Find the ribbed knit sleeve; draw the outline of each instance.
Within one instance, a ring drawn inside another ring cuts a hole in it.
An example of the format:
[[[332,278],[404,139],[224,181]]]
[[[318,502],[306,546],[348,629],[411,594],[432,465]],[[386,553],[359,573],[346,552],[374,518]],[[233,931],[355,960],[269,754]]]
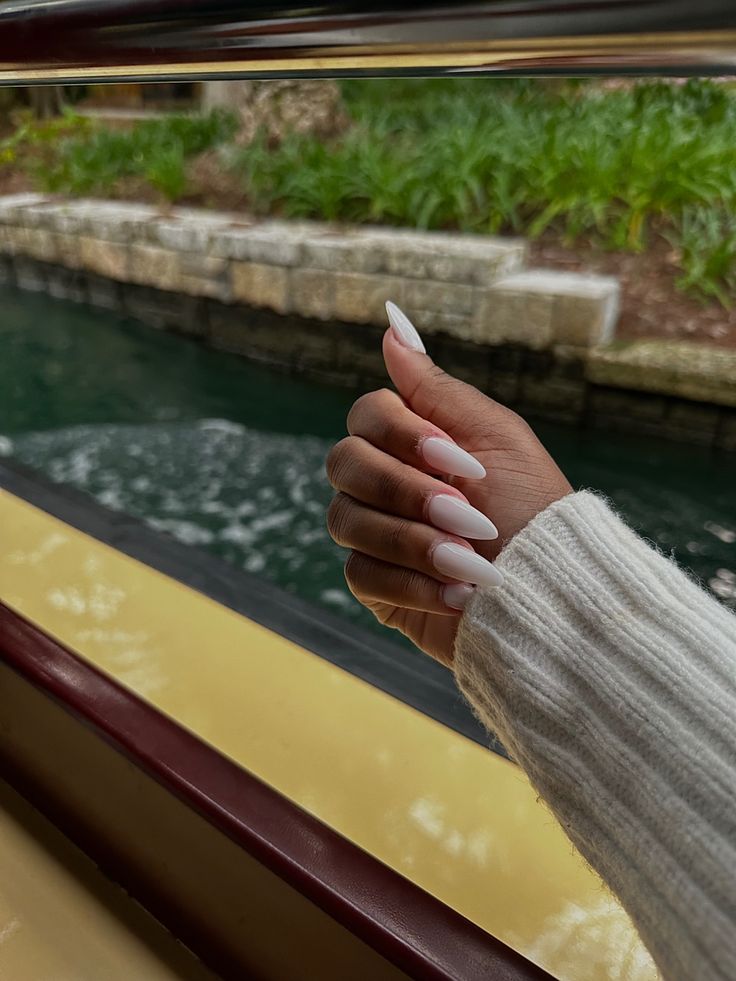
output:
[[[497,590],[477,590],[461,619],[455,651],[455,671],[459,685],[486,726],[498,735],[582,854],[624,904],[666,981],[736,980],[736,618],[700,588],[672,562],[632,532],[599,496],[581,491],[551,505],[506,545],[496,562],[506,580]]]

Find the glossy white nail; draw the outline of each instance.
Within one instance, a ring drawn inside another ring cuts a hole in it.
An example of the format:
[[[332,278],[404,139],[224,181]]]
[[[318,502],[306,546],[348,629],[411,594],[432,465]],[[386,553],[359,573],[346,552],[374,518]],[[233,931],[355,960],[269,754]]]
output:
[[[409,319],[400,309],[397,305],[388,300],[385,305],[390,325],[397,340],[404,346],[414,351],[426,354],[426,350],[419,334]]]
[[[447,494],[438,494],[433,496],[429,502],[427,511],[430,522],[436,527],[463,537],[478,540],[492,540],[498,538],[498,530],[491,520],[468,503],[457,497]]]
[[[442,574],[455,579],[479,585],[494,587],[498,586],[504,581],[501,573],[488,561],[471,549],[452,542],[442,542],[433,549],[432,560],[435,568]]]
[[[474,591],[474,587],[468,583],[452,583],[446,584],[443,588],[443,599],[447,606],[453,609],[459,610],[463,610],[467,602]]]
[[[429,466],[445,474],[474,479],[480,479],[486,476],[486,470],[480,462],[452,441],[438,437],[427,437],[420,444],[420,453]]]

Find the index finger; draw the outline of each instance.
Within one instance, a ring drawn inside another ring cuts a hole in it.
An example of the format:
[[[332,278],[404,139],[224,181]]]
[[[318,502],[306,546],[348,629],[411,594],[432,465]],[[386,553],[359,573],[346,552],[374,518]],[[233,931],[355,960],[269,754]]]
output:
[[[451,439],[447,434],[412,411],[397,394],[386,388],[365,394],[355,402],[348,415],[347,426],[350,435],[358,436],[399,460],[428,473],[439,473],[471,479],[480,479],[486,476],[486,470],[480,462]]]

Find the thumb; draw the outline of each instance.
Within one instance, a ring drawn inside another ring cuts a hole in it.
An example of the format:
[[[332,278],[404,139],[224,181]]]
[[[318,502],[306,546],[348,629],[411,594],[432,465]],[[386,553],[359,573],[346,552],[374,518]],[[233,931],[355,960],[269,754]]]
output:
[[[449,375],[436,365],[426,353],[420,336],[411,322],[395,304],[388,302],[386,306],[390,327],[383,338],[383,356],[390,377],[400,395],[414,412],[441,429],[459,442],[475,430],[479,419],[483,419],[497,404],[473,387]]]

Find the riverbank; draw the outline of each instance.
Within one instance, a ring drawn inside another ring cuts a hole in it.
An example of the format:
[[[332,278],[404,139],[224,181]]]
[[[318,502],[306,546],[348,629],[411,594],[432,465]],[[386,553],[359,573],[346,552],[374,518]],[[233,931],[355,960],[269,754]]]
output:
[[[600,429],[628,430],[726,449],[736,449],[736,352],[703,344],[654,340],[627,342],[616,337],[619,289],[615,278],[528,267],[524,240],[299,222],[245,222],[237,214],[190,209],[159,210],[153,206],[86,199],[70,201],[34,194],[0,197],[0,272],[7,283],[131,315],[153,326],[191,335],[210,345],[311,378],[358,387],[385,382],[379,342],[385,323],[384,301],[391,298],[406,308],[442,365],[524,413]]]

